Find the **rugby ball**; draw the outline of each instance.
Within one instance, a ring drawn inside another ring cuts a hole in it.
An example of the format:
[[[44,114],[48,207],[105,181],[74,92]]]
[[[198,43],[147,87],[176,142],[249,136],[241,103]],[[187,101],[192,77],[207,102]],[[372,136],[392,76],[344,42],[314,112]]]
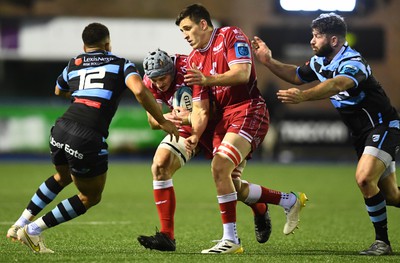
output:
[[[175,92],[173,96],[173,108],[180,107],[182,107],[188,110],[188,111],[192,111],[192,106],[193,108],[192,101],[192,89],[186,86],[183,86],[178,89]]]

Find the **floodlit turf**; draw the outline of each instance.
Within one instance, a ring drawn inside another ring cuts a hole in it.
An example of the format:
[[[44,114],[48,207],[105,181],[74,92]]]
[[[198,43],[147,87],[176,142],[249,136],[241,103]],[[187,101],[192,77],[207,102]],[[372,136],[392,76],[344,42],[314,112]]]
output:
[[[300,229],[293,235],[285,236],[282,232],[285,219],[283,208],[276,206],[270,206],[273,228],[270,240],[264,244],[258,244],[255,239],[252,212],[247,206],[238,202],[238,232],[245,250],[243,255],[200,255],[200,251],[213,245],[211,241],[221,238],[222,230],[215,190],[208,163],[190,163],[175,175],[174,182],[177,199],[176,220],[176,236],[177,248],[176,252],[162,252],[146,250],[137,243],[136,237],[141,234],[153,234],[159,225],[153,198],[150,170],[150,162],[134,162],[129,163],[110,162],[109,175],[102,202],[79,218],[45,231],[46,245],[54,250],[55,254],[35,255],[24,245],[7,240],[5,236],[9,227],[20,215],[39,184],[54,172],[49,163],[0,163],[0,255],[0,262],[186,262],[395,262],[400,262],[400,210],[390,207],[388,211],[389,217],[389,231],[395,256],[367,257],[358,255],[358,251],[367,248],[373,241],[374,236],[371,223],[364,208],[363,200],[355,184],[354,175],[355,165],[340,164],[324,165],[313,164],[305,165],[279,165],[255,163],[250,162],[243,175],[244,179],[281,191],[305,191],[310,199],[301,215]],[[75,187],[71,186],[62,192],[56,200],[44,211],[49,211],[60,201],[76,193]]]

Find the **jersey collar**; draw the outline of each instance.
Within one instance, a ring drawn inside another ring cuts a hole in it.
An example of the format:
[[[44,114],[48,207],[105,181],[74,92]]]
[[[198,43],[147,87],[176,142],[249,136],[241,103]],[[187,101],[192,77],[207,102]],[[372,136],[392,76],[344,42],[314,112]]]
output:
[[[215,36],[218,29],[219,28],[214,28],[208,43],[207,43],[206,47],[202,48],[203,49],[199,49],[198,48],[199,52],[204,52],[208,50],[212,44],[213,41]]]

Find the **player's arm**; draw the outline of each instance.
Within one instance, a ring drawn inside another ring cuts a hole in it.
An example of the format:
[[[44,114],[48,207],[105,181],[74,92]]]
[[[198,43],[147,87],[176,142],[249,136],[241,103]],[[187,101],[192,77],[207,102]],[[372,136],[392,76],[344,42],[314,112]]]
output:
[[[281,62],[277,60],[272,57],[272,52],[266,44],[259,37],[255,36],[253,40],[251,41],[253,49],[253,52],[259,61],[265,66],[273,73],[280,78],[285,81],[295,85],[301,85],[305,83],[297,76],[297,65],[286,64]]]
[[[69,98],[71,97],[71,93],[72,92],[68,91],[69,92],[61,90],[58,86],[57,84],[55,87],[55,92],[54,90],[55,95],[62,97]]]
[[[159,124],[152,115],[148,112],[147,111],[148,122],[151,128],[151,129],[155,130],[160,129],[160,125]],[[162,106],[163,105],[159,104],[158,103],[160,110],[162,110]]]
[[[162,112],[160,107],[149,90],[145,87],[140,76],[135,74],[131,74],[131,75],[127,77],[126,82],[127,87],[133,92],[136,98],[146,111],[151,114],[153,118],[157,121],[161,128],[172,136],[175,136],[178,142],[179,137],[179,133],[175,125],[171,122],[165,119]]]
[[[297,104],[305,101],[309,101],[325,99],[335,95],[341,92],[351,88],[355,86],[354,80],[348,77],[342,76],[338,76],[327,80],[313,87],[303,91],[299,89],[295,88],[291,88],[287,90],[278,90],[277,95],[278,99],[283,103],[290,104]]]
[[[186,148],[189,153],[193,151],[196,147],[200,139],[200,138],[207,126],[208,121],[209,117],[209,99],[202,99],[204,100],[197,101],[193,101],[193,107],[192,111],[191,116],[192,135],[186,139],[185,144],[186,142]]]
[[[245,84],[249,81],[249,79],[251,72],[251,64],[247,63],[238,63],[231,65],[229,70],[222,74],[212,75],[206,76],[197,68],[195,64],[192,64],[192,68],[187,69],[187,73],[185,76],[185,82],[189,85],[212,86],[232,86],[236,85]]]
[[[164,118],[170,121],[176,125],[178,127],[182,126],[183,125],[190,125],[189,118],[190,112],[186,110],[181,107],[177,107],[179,108],[179,110],[175,110],[163,114]],[[159,124],[149,112],[147,112],[148,120],[150,127],[154,130],[162,129],[161,128]],[[160,106],[160,110],[162,110],[162,104],[157,104]]]

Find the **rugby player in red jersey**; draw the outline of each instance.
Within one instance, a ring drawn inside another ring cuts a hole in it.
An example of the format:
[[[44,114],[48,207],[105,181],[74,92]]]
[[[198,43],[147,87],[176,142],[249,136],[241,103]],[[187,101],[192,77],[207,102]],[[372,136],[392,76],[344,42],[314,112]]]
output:
[[[304,193],[284,193],[246,182],[240,178],[241,173],[252,152],[260,145],[268,131],[269,119],[268,108],[257,87],[257,79],[251,53],[250,41],[240,28],[232,27],[214,28],[208,11],[202,5],[194,4],[185,8],[177,17],[176,22],[184,36],[193,49],[188,58],[188,69],[184,81],[193,88],[192,135],[186,139],[186,149],[191,152],[197,145],[201,136],[206,129],[209,118],[209,102],[211,98],[215,103],[216,110],[221,114],[222,118],[217,124],[213,136],[213,148],[212,171],[217,191],[217,196],[223,224],[223,235],[216,245],[209,249],[205,249],[201,252],[207,254],[232,253],[242,253],[243,249],[236,231],[236,207],[237,199],[251,204],[258,203],[264,204],[268,203],[282,206],[286,212],[287,221],[284,227],[284,234],[290,234],[298,227],[299,214],[307,199]],[[255,211],[256,218],[264,215],[267,211],[265,204],[263,210]],[[231,176],[234,170],[238,170],[235,176]],[[258,225],[256,220],[256,233]]]

